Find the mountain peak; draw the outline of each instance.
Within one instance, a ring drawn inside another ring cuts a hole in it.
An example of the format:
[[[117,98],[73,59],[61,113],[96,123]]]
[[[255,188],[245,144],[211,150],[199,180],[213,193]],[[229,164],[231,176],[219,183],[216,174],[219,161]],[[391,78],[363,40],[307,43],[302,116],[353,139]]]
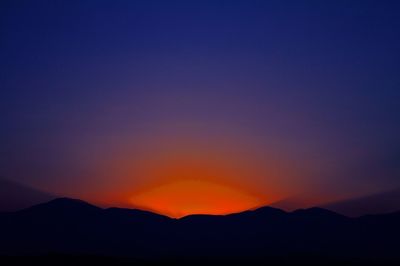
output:
[[[389,190],[380,192],[355,198],[352,198],[334,202],[323,205],[323,207],[351,217],[357,217],[368,214],[378,214],[389,213],[394,212],[400,210],[400,188],[396,188]]]
[[[28,185],[17,182],[6,178],[0,177],[0,211],[15,211],[20,210],[39,203],[48,201],[55,198],[55,196],[51,194],[32,187]]]
[[[269,206],[264,206],[257,208],[251,211],[254,212],[258,212],[256,213],[262,212],[279,213],[284,214],[282,213],[286,213],[286,212],[279,208],[277,208]]]
[[[266,218],[270,219],[273,218],[273,219],[280,218],[286,214],[288,214],[286,212],[280,209],[268,206],[264,206],[262,207],[256,208],[254,209],[232,214],[227,215],[227,216],[238,217],[246,217],[248,218],[257,217],[265,219]]]
[[[131,209],[115,207],[111,207],[104,210],[109,214],[117,215],[121,217],[145,218],[164,219],[170,219],[167,216],[149,211],[138,209]]]
[[[41,210],[45,211],[49,210],[53,210],[57,212],[61,212],[72,211],[79,212],[86,211],[84,212],[93,211],[97,211],[102,209],[98,207],[90,204],[84,201],[77,199],[62,197],[64,198],[57,198],[50,201],[33,206],[25,210]]]
[[[313,207],[311,208],[303,209],[299,209],[292,212],[292,214],[299,216],[316,217],[346,217],[333,211],[318,207]]]
[[[50,201],[48,203],[65,204],[73,203],[74,204],[88,204],[88,203],[82,200],[73,198],[63,197],[59,197],[61,198],[57,198]]]

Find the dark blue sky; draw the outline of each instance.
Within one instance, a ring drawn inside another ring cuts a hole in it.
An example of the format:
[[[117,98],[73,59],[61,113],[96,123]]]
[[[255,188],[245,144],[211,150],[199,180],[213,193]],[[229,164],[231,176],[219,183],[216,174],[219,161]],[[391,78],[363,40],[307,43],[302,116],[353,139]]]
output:
[[[209,142],[211,154],[216,149],[237,154],[231,156],[260,159],[273,174],[245,177],[263,187],[267,199],[271,183],[278,183],[284,197],[292,193],[320,193],[328,190],[338,197],[348,197],[400,186],[400,1],[108,1],[5,1],[0,4],[0,175],[56,193],[90,198],[109,193],[109,184],[115,189],[126,184],[128,178],[131,186],[147,181],[130,169],[129,176],[122,177],[111,169],[120,168],[115,158],[135,159],[142,156],[137,146],[158,143],[167,153],[174,149],[165,144],[178,141],[186,150],[198,143]],[[234,147],[232,152],[224,146],[210,144],[225,142]],[[255,155],[254,150],[263,150],[263,155]]]

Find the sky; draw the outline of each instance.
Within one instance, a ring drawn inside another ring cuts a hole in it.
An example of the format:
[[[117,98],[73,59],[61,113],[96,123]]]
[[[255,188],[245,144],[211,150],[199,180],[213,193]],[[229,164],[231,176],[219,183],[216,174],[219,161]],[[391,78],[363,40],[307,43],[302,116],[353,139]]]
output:
[[[288,198],[307,198],[308,204],[316,204],[365,195],[400,187],[400,3],[396,1],[219,1],[127,1],[18,1],[4,0],[0,5],[0,176],[53,194],[83,199],[105,206],[139,207],[174,216],[196,213],[227,213],[269,204]]]

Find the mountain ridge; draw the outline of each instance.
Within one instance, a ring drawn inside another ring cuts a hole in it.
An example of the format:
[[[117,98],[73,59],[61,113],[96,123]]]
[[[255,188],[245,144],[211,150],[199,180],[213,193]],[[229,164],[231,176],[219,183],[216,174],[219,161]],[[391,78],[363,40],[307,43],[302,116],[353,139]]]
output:
[[[327,209],[350,216],[354,217],[366,215],[371,214],[378,214],[394,212],[400,210],[400,188],[397,188],[389,190],[380,192],[359,197],[342,200],[329,203],[321,205],[321,207]]]
[[[252,257],[275,256],[286,254],[315,254],[327,256],[349,256],[387,258],[399,256],[398,240],[400,236],[400,211],[387,215],[375,215],[356,218],[348,217],[320,208],[313,208],[291,212],[287,212],[271,207],[265,207],[228,215],[192,215],[177,219],[146,211],[134,209],[110,208],[102,209],[81,200],[62,198],[21,210],[0,215],[0,255],[36,255],[53,253],[72,254],[88,254],[114,256],[125,256],[139,258],[154,258],[179,257],[183,254],[188,257]]]
[[[81,208],[83,207],[94,210],[101,210],[110,212],[113,211],[118,211],[125,212],[133,214],[135,213],[152,215],[166,217],[170,219],[177,220],[193,217],[226,217],[238,215],[257,215],[258,213],[281,214],[297,214],[303,212],[309,212],[317,210],[327,213],[335,214],[341,216],[345,216],[333,211],[319,207],[314,207],[302,209],[298,209],[293,211],[288,212],[283,210],[279,208],[272,207],[267,205],[256,208],[233,213],[223,214],[192,214],[184,216],[177,218],[173,218],[156,212],[145,210],[138,208],[129,208],[113,207],[103,208],[96,206],[96,205],[80,199],[65,197],[59,197],[46,202],[41,203],[33,205],[23,209],[10,212],[11,213],[25,212],[37,209],[46,208],[59,208],[68,207],[66,208],[77,207]],[[1,213],[10,213],[8,212],[0,212]]]
[[[20,210],[42,202],[48,201],[52,199],[57,198],[56,196],[27,185],[2,177],[0,177],[0,211],[4,212]]]

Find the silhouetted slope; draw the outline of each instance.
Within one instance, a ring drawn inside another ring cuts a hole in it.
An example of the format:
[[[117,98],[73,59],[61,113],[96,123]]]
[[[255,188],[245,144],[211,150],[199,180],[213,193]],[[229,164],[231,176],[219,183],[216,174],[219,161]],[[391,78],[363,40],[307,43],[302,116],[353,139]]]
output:
[[[74,214],[81,213],[83,214],[97,212],[101,210],[101,208],[97,207],[86,202],[78,199],[64,198],[58,198],[48,202],[35,205],[20,211],[22,213],[27,212],[38,213],[42,213],[46,214],[49,213],[53,214],[58,213],[66,214],[67,213]]]
[[[269,204],[270,207],[281,209],[287,211],[293,211],[302,208],[308,208],[314,206],[315,206],[315,197],[310,195],[306,195],[300,194],[302,195],[297,195],[285,198]]]
[[[50,194],[16,182],[6,179],[0,177],[0,212],[5,211],[13,211],[22,209],[39,203],[48,201],[56,197]]]
[[[131,219],[138,220],[147,220],[151,219],[155,221],[162,221],[169,220],[170,218],[166,216],[147,211],[135,209],[129,209],[113,207],[111,208],[105,209],[105,212],[109,215],[116,218],[122,219],[133,220]]]
[[[392,190],[383,192],[372,195],[362,197],[358,198],[345,200],[324,205],[322,207],[344,214],[350,216],[359,216],[367,214],[372,214],[387,213],[396,211],[400,211],[400,188]]]
[[[82,201],[63,198],[55,200],[20,211],[0,215],[0,252],[4,254],[47,254],[51,252],[77,254],[94,254],[112,256],[126,256],[138,258],[236,258],[261,258],[271,256],[288,256],[297,254],[340,257],[389,258],[399,256],[400,220],[400,213],[349,218],[321,208],[313,208],[289,212],[269,207],[222,216],[204,215],[192,215],[179,219],[173,219],[146,211],[115,208],[102,209]]]
[[[330,221],[345,220],[346,218],[345,216],[329,210],[317,207],[311,207],[313,208],[303,209],[299,209],[292,212],[292,215],[294,215],[300,218],[309,219],[314,219]]]

